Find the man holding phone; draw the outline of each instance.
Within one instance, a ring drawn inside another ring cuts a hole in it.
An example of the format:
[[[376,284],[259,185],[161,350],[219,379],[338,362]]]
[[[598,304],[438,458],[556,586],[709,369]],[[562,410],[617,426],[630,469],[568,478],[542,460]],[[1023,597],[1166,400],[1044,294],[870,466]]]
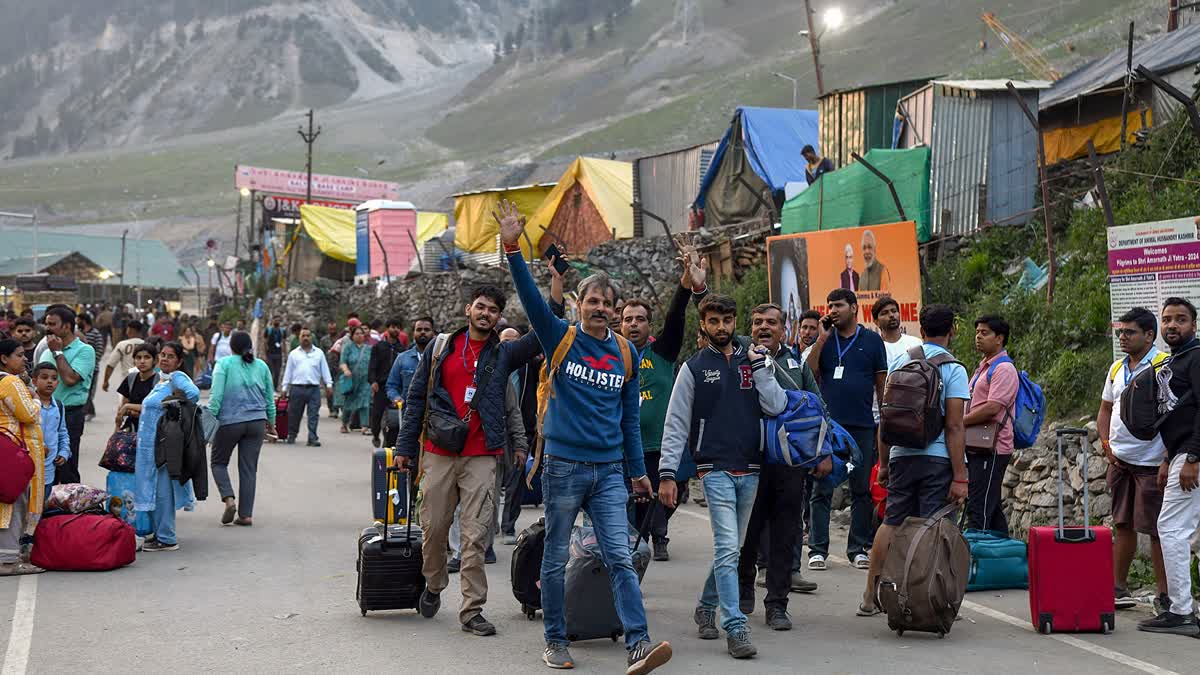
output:
[[[858,319],[859,308],[856,294],[840,287],[827,295],[828,311],[821,321],[821,330],[807,359],[809,367],[817,378],[831,417],[851,434],[858,448],[858,455],[852,458],[849,485],[852,498],[850,531],[847,543],[847,557],[857,569],[867,569],[870,563],[867,548],[871,538],[873,504],[870,493],[870,472],[876,461],[878,430],[873,413],[873,402],[881,400],[888,366],[885,345],[880,335],[860,325]],[[828,553],[832,488],[817,483],[811,499],[811,529],[809,539],[809,570],[825,570]]]

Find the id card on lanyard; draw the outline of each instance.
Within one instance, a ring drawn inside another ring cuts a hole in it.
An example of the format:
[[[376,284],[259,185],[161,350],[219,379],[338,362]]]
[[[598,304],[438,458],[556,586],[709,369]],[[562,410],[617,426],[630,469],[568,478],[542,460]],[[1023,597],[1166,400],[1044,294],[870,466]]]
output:
[[[860,334],[862,328],[860,324],[856,329],[854,337],[849,341],[843,350],[840,341],[840,335],[834,330],[836,348],[838,357],[838,365],[834,368],[833,379],[838,380],[843,379],[844,372],[843,357],[853,346]]]

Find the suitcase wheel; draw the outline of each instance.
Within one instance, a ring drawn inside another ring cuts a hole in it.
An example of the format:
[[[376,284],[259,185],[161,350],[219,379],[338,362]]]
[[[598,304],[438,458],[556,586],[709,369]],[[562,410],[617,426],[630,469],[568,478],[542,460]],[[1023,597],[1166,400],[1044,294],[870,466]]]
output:
[[[361,614],[364,618],[366,616],[367,612],[367,610],[363,609],[361,609]]]
[[[904,629],[903,628],[899,628],[895,630],[898,637],[903,637],[904,633]]]
[[[1108,635],[1112,633],[1115,628],[1109,620],[1103,620],[1102,623],[1102,634]]]
[[[1051,634],[1053,629],[1052,626],[1052,621],[1049,619],[1044,619],[1039,623],[1038,630],[1041,634],[1047,635]]]

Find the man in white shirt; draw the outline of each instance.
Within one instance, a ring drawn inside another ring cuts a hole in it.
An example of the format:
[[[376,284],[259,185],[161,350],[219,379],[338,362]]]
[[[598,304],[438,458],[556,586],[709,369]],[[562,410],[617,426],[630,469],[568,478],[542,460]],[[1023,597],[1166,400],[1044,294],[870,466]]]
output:
[[[1121,394],[1137,373],[1165,361],[1168,355],[1155,346],[1158,325],[1155,315],[1145,308],[1135,307],[1120,318],[1120,327],[1116,331],[1121,351],[1127,355],[1112,364],[1107,371],[1097,421],[1098,432],[1109,466],[1106,478],[1113,502],[1114,578],[1115,606],[1120,609],[1131,608],[1137,605],[1127,588],[1127,578],[1137,547],[1138,533],[1149,535],[1151,543],[1151,554],[1157,587],[1156,614],[1168,608],[1167,582],[1157,523],[1163,500],[1163,491],[1158,482],[1158,471],[1167,453],[1160,435],[1146,442],[1133,436],[1121,421],[1120,406]]]
[[[215,364],[216,361],[226,356],[232,355],[232,350],[230,344],[230,340],[233,329],[233,324],[227,320],[221,322],[219,332],[213,335],[209,352],[209,362]]]
[[[287,444],[294,444],[299,430],[301,418],[307,410],[308,437],[307,446],[320,447],[317,431],[322,393],[328,394],[332,387],[332,378],[323,350],[313,345],[311,330],[305,328],[300,331],[300,346],[289,353],[281,387],[285,395],[289,397],[288,435],[286,440]]]
[[[872,315],[882,338],[883,338],[889,372],[892,368],[892,364],[906,355],[909,349],[922,346],[922,342],[918,337],[903,333],[901,328],[900,311],[898,303],[892,296],[883,296],[876,301],[872,307]],[[873,414],[877,425],[880,419],[877,399],[873,404]]]
[[[820,332],[820,322],[821,316],[818,311],[809,309],[801,314],[799,328],[798,332],[799,340],[795,347],[801,351],[801,360],[806,362]]]
[[[144,343],[142,336],[143,324],[136,320],[131,320],[126,324],[125,333],[125,339],[115,344],[106,361],[104,377],[101,382],[102,391],[108,392],[110,379],[114,371],[120,373],[122,379],[135,365],[133,359],[133,351],[139,345]]]

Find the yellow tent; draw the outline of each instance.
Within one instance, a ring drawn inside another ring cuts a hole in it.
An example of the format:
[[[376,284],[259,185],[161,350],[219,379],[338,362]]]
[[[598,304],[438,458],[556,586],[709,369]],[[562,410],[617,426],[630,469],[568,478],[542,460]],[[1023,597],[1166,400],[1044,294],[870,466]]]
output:
[[[1059,162],[1087,156],[1087,140],[1092,139],[1097,153],[1106,154],[1119,151],[1121,147],[1121,118],[1119,114],[1090,124],[1066,127],[1047,131],[1043,133],[1047,165],[1051,165]],[[1137,132],[1144,128],[1153,128],[1153,112],[1148,109],[1144,111],[1128,111],[1126,122],[1127,143],[1134,143]]]
[[[456,247],[468,253],[487,253],[496,251],[496,237],[499,231],[492,214],[502,198],[515,203],[523,214],[534,214],[554,188],[554,183],[494,189],[456,194],[454,211],[456,228],[455,241]]]
[[[353,210],[331,208],[314,205],[301,205],[301,219],[305,233],[313,240],[319,250],[325,255],[340,261],[351,263],[355,263],[357,245],[355,236],[356,214]],[[427,241],[437,236],[448,228],[448,214],[431,212],[418,212],[417,229],[416,237],[418,249]]]
[[[574,161],[536,212],[528,220],[526,232],[539,255],[553,241],[561,246],[565,244],[570,254],[582,255],[598,242],[614,238],[622,239],[634,237],[632,204],[633,198],[632,163],[581,157]],[[544,232],[550,234],[546,241],[542,241]]]

